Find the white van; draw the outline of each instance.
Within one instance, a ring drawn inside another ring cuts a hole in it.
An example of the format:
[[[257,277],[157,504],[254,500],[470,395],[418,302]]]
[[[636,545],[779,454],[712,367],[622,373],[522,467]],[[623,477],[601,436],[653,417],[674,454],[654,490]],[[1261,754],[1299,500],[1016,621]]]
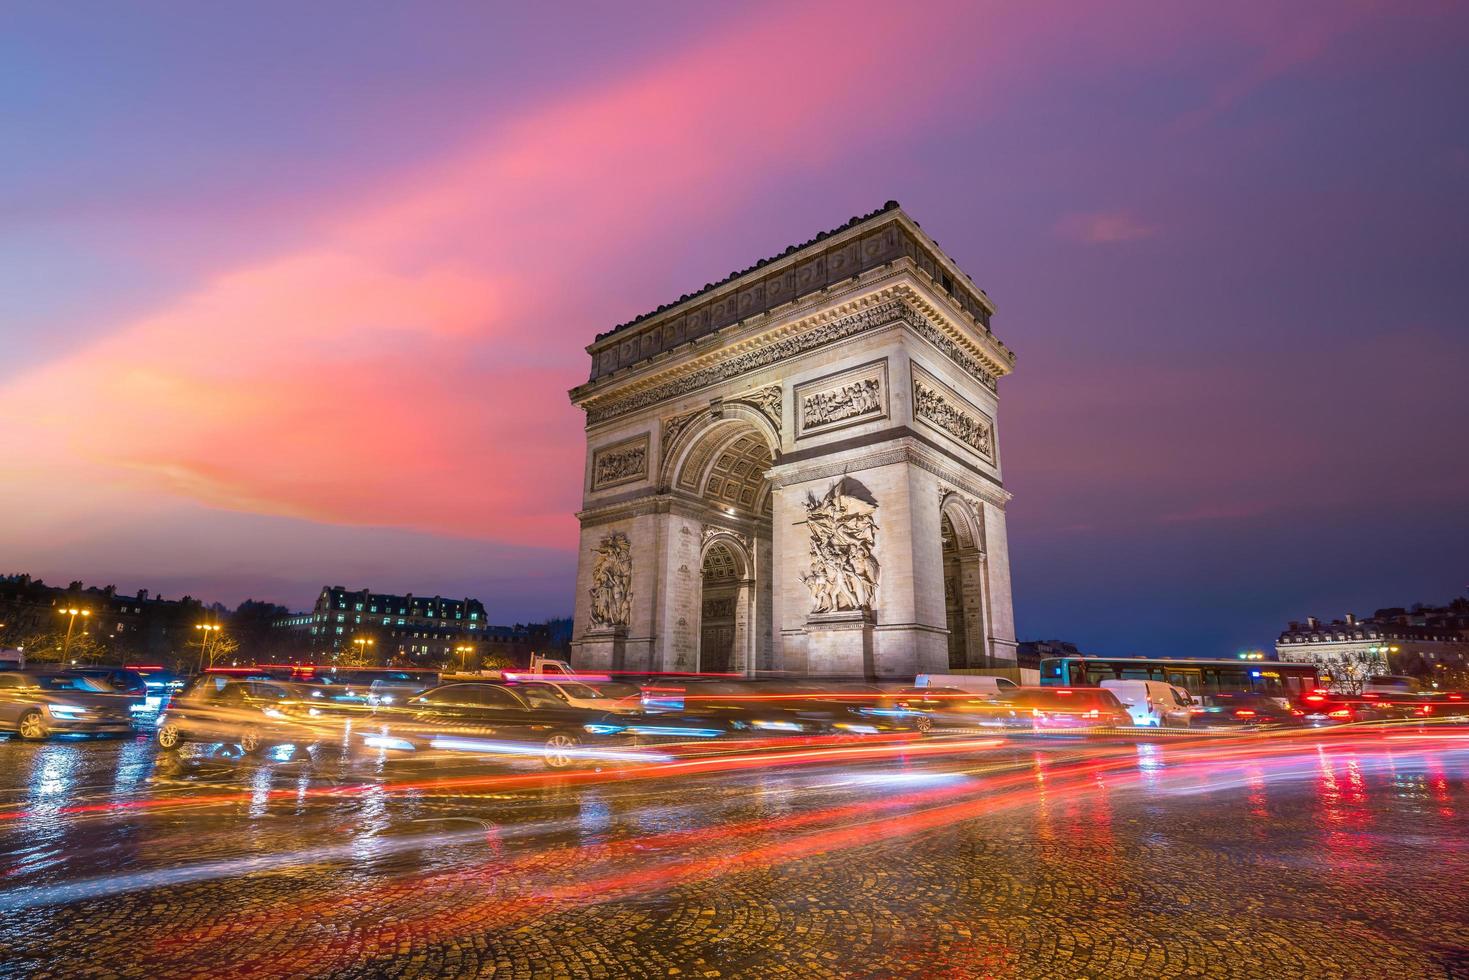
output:
[[[1187,727],[1191,720],[1191,696],[1184,690],[1160,681],[1108,679],[1101,681],[1100,686],[1113,692],[1127,709],[1135,726],[1161,727]]]
[[[997,698],[1018,690],[1020,686],[1006,678],[983,675],[937,674],[918,674],[915,679],[915,688],[935,687],[954,688],[984,698]]]

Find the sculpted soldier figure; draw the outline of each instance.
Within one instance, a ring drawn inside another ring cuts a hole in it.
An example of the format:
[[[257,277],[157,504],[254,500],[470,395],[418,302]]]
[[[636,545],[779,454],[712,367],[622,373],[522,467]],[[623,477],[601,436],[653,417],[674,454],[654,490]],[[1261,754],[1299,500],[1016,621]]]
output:
[[[874,604],[880,569],[874,554],[877,525],[873,515],[876,505],[843,491],[844,481],[833,485],[823,499],[808,494],[807,523],[811,538],[811,571],[801,577],[812,593],[816,613],[870,609]]]

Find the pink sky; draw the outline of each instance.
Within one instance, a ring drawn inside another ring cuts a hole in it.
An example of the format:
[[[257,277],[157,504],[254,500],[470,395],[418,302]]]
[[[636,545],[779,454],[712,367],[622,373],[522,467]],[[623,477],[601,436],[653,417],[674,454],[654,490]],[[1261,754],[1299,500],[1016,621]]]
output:
[[[1014,513],[1022,633],[1073,630],[1068,588],[1091,596],[1111,538],[1159,536],[1138,567],[1146,581],[1169,579],[1180,527],[1231,525],[1200,561],[1255,560],[1298,513],[1331,539],[1375,499],[1434,512],[1466,489],[1465,467],[1423,430],[1465,420],[1450,363],[1464,354],[1449,216],[1465,209],[1465,123],[1423,105],[1465,74],[1452,56],[1466,20],[1453,7],[992,4],[866,5],[764,4],[714,18],[502,22],[470,7],[407,25],[365,16],[337,48],[279,51],[247,11],[159,29],[136,51],[39,10],[17,19],[35,54],[10,70],[42,94],[1,105],[31,139],[1,204],[0,260],[17,255],[0,329],[15,354],[0,377],[5,568],[147,588],[160,582],[232,603],[250,594],[299,606],[321,582],[482,595],[502,620],[567,610],[583,452],[579,418],[564,393],[586,375],[585,345],[598,332],[895,196],[1000,303],[995,330],[1021,357],[1001,404]],[[1267,602],[1239,591],[1240,614],[1259,627],[1299,603],[1437,599],[1460,586],[1436,556],[1417,578],[1322,582],[1303,567]],[[1408,487],[1374,469],[1324,480],[1346,455],[1428,450]],[[312,38],[330,18],[319,12],[272,27]],[[1049,596],[1038,565],[1076,556]],[[1405,345],[1429,358],[1406,385],[1398,369]],[[82,73],[73,90],[45,85],[70,64]],[[1099,643],[1127,643],[1120,621]],[[1177,629],[1199,609],[1182,601]]]

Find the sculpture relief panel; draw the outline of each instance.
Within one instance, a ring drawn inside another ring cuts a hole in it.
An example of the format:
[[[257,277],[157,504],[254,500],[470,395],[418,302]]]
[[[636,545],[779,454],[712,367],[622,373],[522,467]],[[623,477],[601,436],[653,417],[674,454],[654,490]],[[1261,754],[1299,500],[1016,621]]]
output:
[[[990,417],[946,385],[924,371],[915,362],[912,366],[913,410],[915,418],[941,431],[970,449],[988,462],[994,464],[994,422]]]
[[[589,590],[591,623],[594,628],[609,629],[628,626],[631,605],[632,562],[629,537],[620,531],[605,536],[594,551],[593,584]]]
[[[796,436],[801,438],[888,417],[887,361],[884,359],[798,385],[795,390]]]
[[[649,436],[644,434],[595,451],[592,466],[592,491],[600,490],[644,479],[648,476]]]
[[[875,605],[880,569],[875,553],[877,526],[875,520],[876,503],[859,483],[844,477],[832,486],[822,499],[809,494],[806,504],[808,530],[810,537],[810,567],[801,578],[813,596],[813,614],[862,610],[871,611]]]

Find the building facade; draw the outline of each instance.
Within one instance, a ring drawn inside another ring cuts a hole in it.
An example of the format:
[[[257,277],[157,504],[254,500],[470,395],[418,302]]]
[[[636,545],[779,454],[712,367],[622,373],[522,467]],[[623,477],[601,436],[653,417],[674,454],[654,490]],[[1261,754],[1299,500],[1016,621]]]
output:
[[[1309,616],[1304,622],[1291,621],[1278,637],[1275,649],[1279,660],[1314,663],[1334,689],[1358,690],[1367,677],[1378,674],[1393,674],[1419,677],[1425,684],[1459,688],[1469,682],[1469,600],[1458,599],[1446,606],[1393,607],[1378,610],[1370,617],[1361,620],[1349,612],[1344,618],[1325,622]]]
[[[469,653],[456,648],[481,645],[507,645],[508,639],[501,631],[488,629],[484,606],[479,600],[375,593],[370,590],[348,590],[341,586],[324,586],[310,612],[294,613],[276,620],[277,628],[298,634],[303,655],[329,662],[351,652],[354,660],[426,662],[452,662],[465,659]]]
[[[600,336],[590,346],[591,376],[569,396],[586,414],[587,447],[572,650],[575,663],[585,668],[899,677],[956,666],[1014,666],[1015,652],[1003,486],[997,426],[998,380],[1011,371],[1015,357],[991,332],[992,302],[894,202]]]

